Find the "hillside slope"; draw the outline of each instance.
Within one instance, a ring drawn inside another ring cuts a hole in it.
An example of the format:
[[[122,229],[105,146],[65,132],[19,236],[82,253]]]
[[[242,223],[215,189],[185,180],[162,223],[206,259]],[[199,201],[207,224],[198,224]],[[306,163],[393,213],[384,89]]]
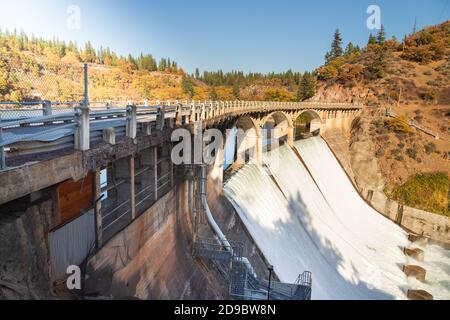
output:
[[[344,101],[361,102],[366,105],[366,109],[353,127],[351,142],[356,145],[367,144],[368,148],[363,148],[367,159],[376,157],[378,168],[372,169],[381,173],[385,182],[385,192],[390,196],[406,204],[450,216],[449,202],[450,142],[450,20],[440,25],[430,27],[407,37],[400,43],[393,39],[370,43],[362,51],[352,54],[346,54],[331,61],[317,70],[318,81],[316,94],[312,100],[317,101]],[[387,108],[392,110],[393,117],[386,117]],[[426,132],[409,125],[411,121]],[[373,174],[361,170],[360,175]],[[440,190],[434,194],[434,187]],[[441,171],[444,175],[434,175]]]

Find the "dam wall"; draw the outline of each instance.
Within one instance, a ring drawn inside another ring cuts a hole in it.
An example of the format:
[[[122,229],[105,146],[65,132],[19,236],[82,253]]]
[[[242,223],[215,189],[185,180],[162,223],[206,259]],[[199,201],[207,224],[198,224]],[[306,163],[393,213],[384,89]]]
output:
[[[219,274],[192,256],[193,234],[191,216],[189,210],[189,182],[185,181],[176,186],[131,224],[112,238],[96,255],[89,260],[86,271],[85,294],[89,295],[119,299],[135,298],[142,299],[222,299],[227,297],[227,289]]]
[[[352,167],[352,161],[360,163],[375,161],[373,155],[358,153],[361,148],[351,148],[357,152],[352,154],[349,147],[350,143],[350,127],[348,128],[335,128],[324,133],[323,137],[360,194],[372,207],[382,214],[402,227],[413,233],[441,242],[446,243],[450,245],[450,218],[445,216],[402,205],[386,196],[382,190],[383,186],[378,183],[379,178],[373,174],[373,179],[369,179],[358,174],[359,171]],[[366,177],[369,171],[364,170]]]

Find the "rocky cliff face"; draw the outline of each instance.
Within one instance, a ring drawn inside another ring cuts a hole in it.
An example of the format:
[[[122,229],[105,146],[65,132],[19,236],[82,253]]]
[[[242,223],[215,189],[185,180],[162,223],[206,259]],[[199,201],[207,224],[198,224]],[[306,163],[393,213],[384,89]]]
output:
[[[374,154],[375,146],[369,132],[370,122],[369,124],[370,115],[373,111],[366,108],[362,111],[361,115],[354,120],[351,127],[349,149],[349,154],[352,171],[355,173],[355,180],[357,184],[361,184],[361,182],[365,185],[371,186],[375,190],[383,191],[384,184],[384,180],[379,168],[377,160]]]

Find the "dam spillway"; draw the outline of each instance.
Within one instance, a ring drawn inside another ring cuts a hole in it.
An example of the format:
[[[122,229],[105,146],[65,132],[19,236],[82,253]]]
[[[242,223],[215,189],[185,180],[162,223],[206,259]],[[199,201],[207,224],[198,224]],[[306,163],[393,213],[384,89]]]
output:
[[[263,165],[252,161],[231,177],[224,187],[224,191],[262,252],[273,266],[281,281],[292,282],[304,270],[313,271],[313,299],[406,299],[407,289],[424,289],[433,294],[436,299],[449,299],[449,251],[436,246],[425,247],[426,259],[421,263],[428,271],[427,282],[423,283],[405,276],[402,270],[402,265],[420,263],[403,254],[403,248],[411,245],[404,230],[379,214],[363,201],[328,147],[320,137],[295,142],[295,151],[286,145],[263,155]]]

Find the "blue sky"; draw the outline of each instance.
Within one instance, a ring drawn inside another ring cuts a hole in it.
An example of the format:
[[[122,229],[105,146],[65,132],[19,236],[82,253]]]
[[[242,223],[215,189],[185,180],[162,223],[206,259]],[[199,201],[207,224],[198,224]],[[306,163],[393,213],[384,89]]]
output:
[[[339,27],[345,42],[351,41],[364,46],[370,32],[365,25],[368,17],[366,10],[369,5],[376,4],[381,8],[381,18],[389,36],[395,35],[399,38],[412,31],[415,17],[419,27],[436,24],[450,19],[450,0],[344,0],[338,1],[315,0],[311,1],[291,0],[152,0],[145,1],[93,0],[0,0],[0,28],[16,29],[48,38],[56,37],[65,40],[76,40],[80,45],[89,39],[97,48],[101,45],[110,47],[120,54],[152,53],[155,57],[171,57],[190,73],[198,66],[202,70],[236,70],[268,72],[292,69],[298,71],[310,70],[322,64],[324,54],[328,50],[334,30]],[[81,10],[81,27],[78,31],[67,28],[68,5],[78,5]]]

